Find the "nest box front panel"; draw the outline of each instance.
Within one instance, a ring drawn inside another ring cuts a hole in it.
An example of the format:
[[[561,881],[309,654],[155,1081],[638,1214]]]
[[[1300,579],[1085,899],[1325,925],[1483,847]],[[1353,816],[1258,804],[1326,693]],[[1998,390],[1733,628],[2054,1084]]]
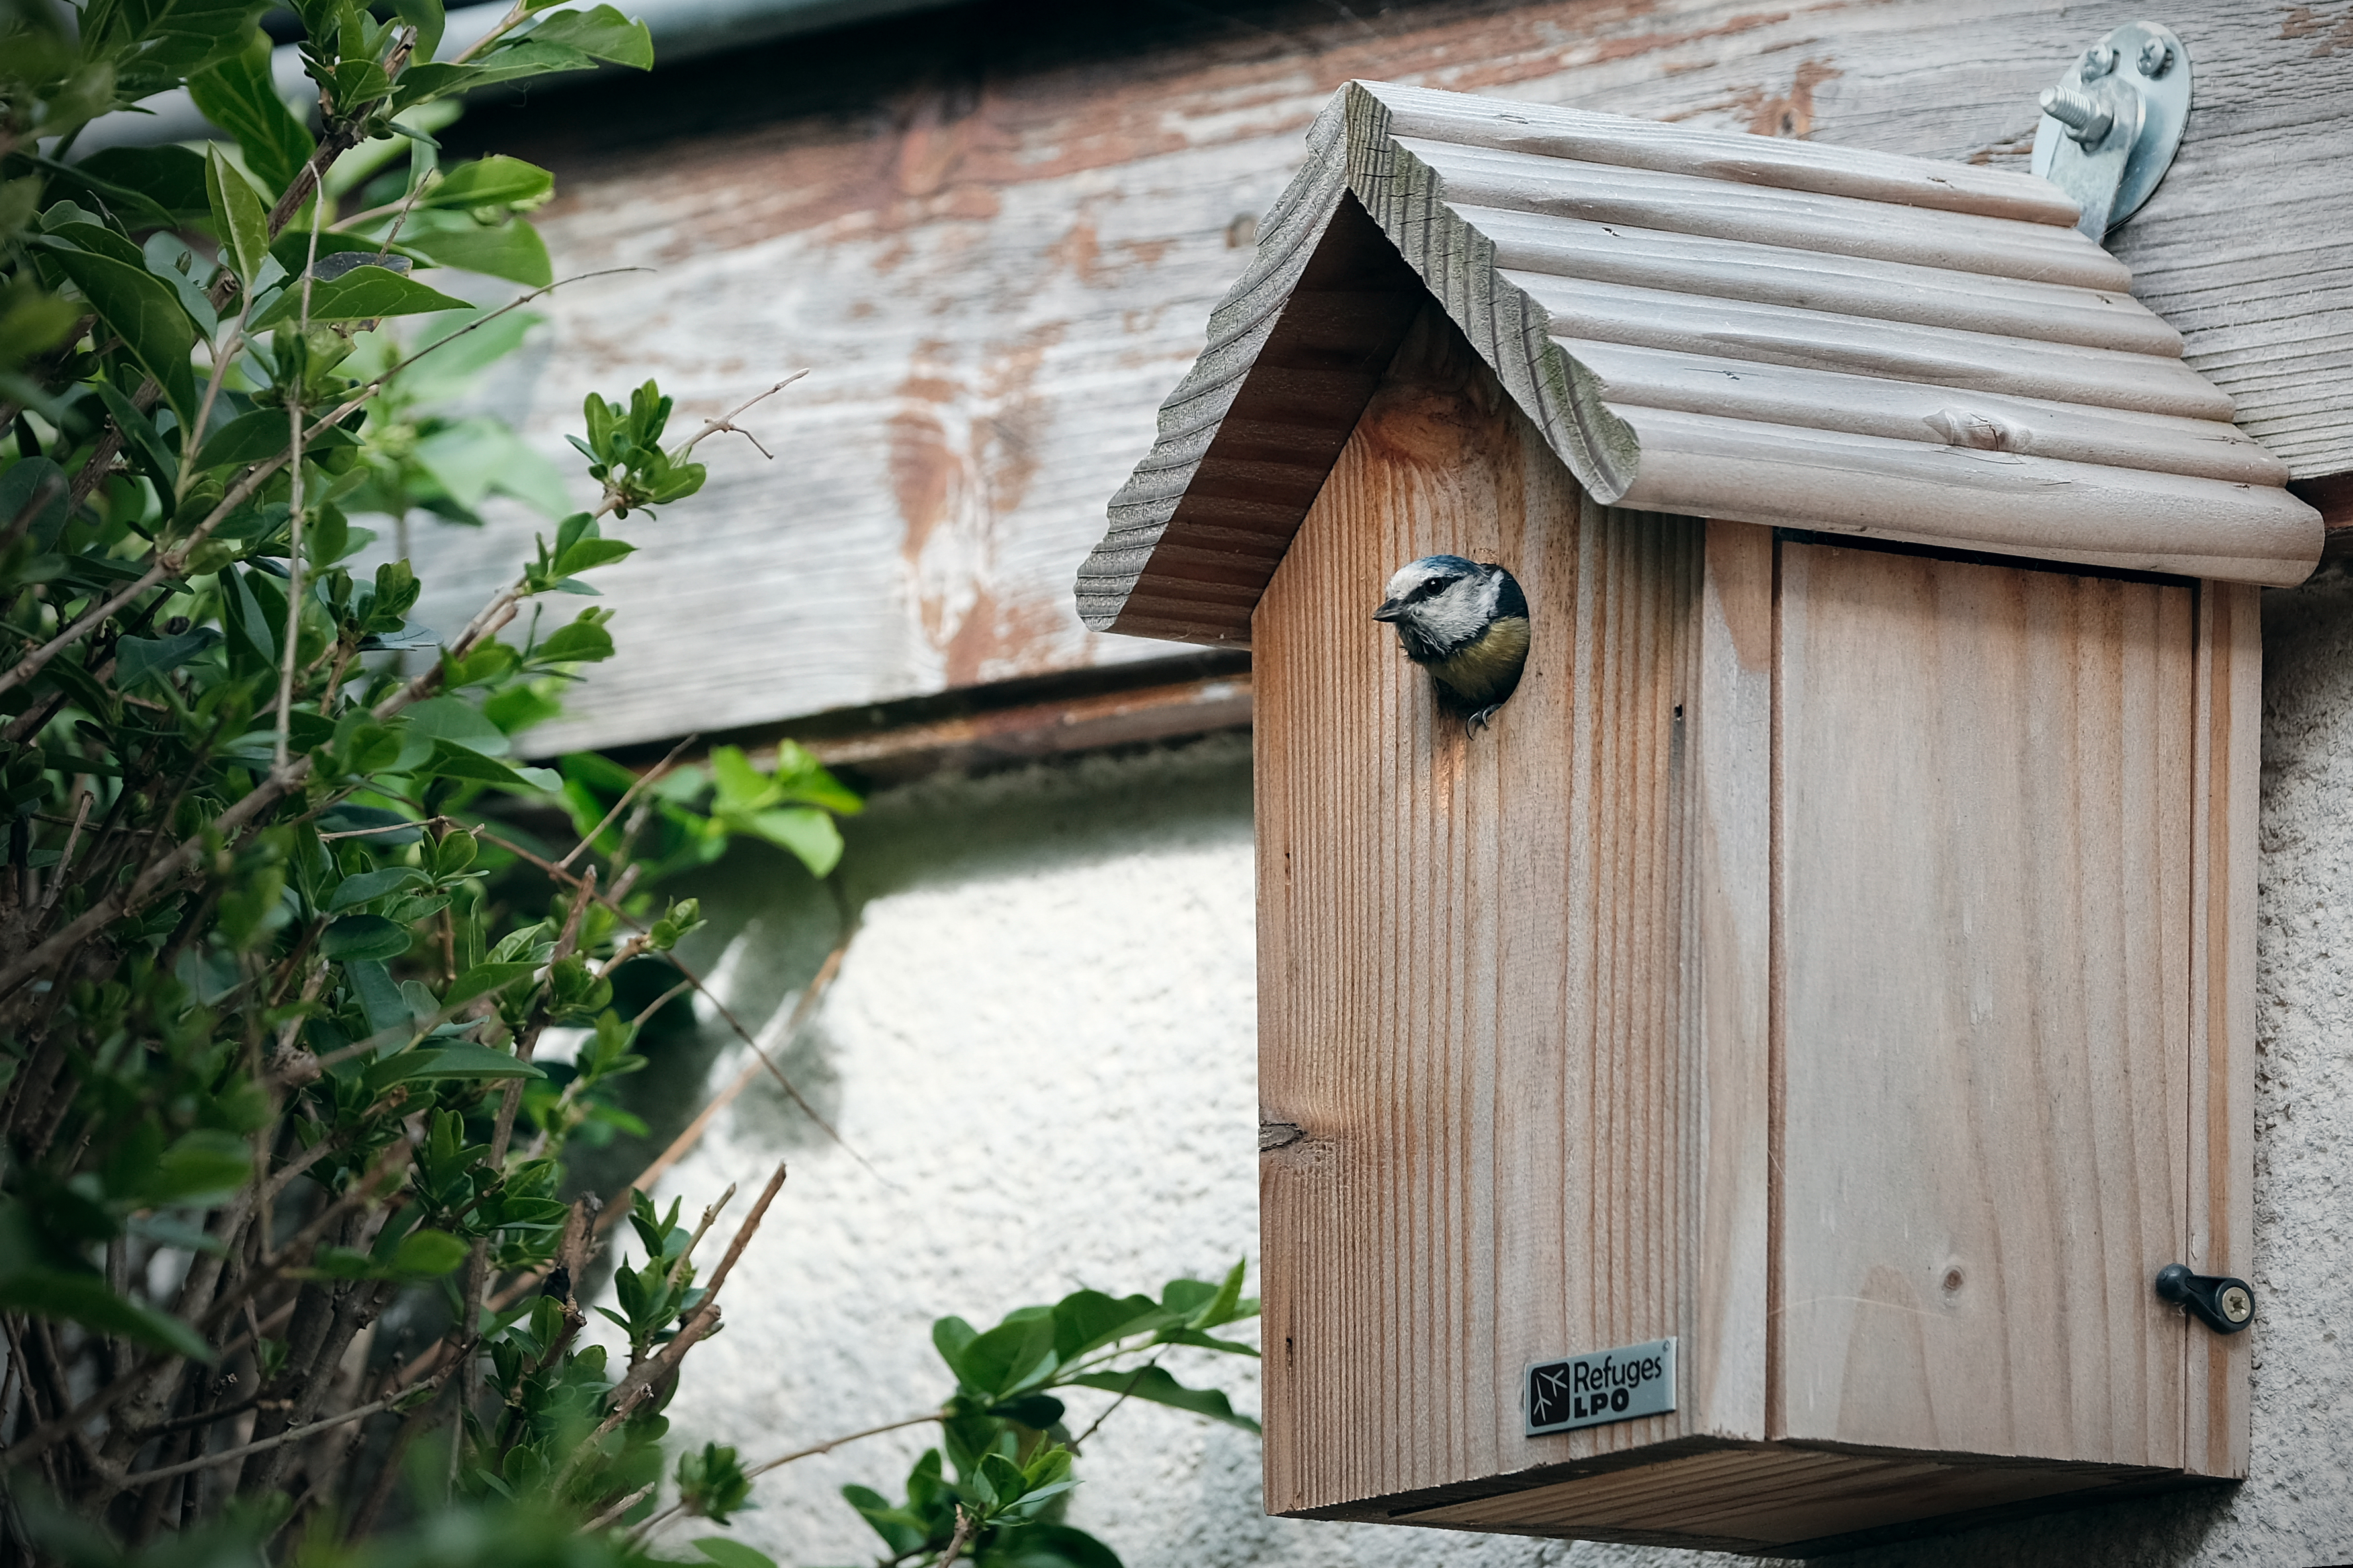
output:
[[[1780,1351],[1787,1436],[1883,1447],[2175,1467],[2181,1462],[2185,1318],[2149,1289],[2149,1277],[2185,1248],[2197,588],[2186,583],[2118,580],[1790,542],[1781,552],[1780,736],[1784,1044]]]
[[[1518,1385],[1530,1361],[1690,1333],[1695,1298],[1694,1026],[1681,978],[1693,855],[1685,714],[1695,673],[1702,526],[1591,507],[1455,333],[1442,325],[1409,339],[1258,606],[1252,628],[1257,722],[1269,1509],[1347,1514],[1352,1505],[1670,1441],[1692,1430],[1693,1407],[1541,1439],[1525,1436]],[[1471,732],[1370,614],[1399,563],[1439,552],[1508,565],[1532,605],[1532,654],[1519,689],[1486,730]]]

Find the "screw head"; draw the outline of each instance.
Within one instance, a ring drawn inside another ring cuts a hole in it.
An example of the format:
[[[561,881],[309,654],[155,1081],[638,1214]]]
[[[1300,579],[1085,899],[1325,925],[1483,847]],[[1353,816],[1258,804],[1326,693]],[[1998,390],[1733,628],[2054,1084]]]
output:
[[[2243,1323],[2252,1317],[2253,1304],[2249,1293],[2243,1289],[2235,1285],[2226,1289],[2220,1294],[2219,1306],[2223,1315],[2232,1323]]]
[[[2113,72],[2119,61],[2116,50],[2104,43],[2086,52],[2082,62],[2079,74],[2082,80],[2090,81],[2105,77]]]
[[[2144,43],[2137,60],[2137,68],[2143,76],[2153,79],[2162,77],[2169,68],[2173,61],[2173,52],[2169,45],[2158,38],[2150,38]]]

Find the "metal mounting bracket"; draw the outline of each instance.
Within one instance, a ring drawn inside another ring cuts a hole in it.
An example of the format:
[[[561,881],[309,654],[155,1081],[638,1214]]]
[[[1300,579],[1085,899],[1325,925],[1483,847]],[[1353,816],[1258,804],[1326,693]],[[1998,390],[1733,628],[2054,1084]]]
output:
[[[2161,24],[2137,20],[2117,26],[2079,58],[2056,87],[2041,94],[2042,117],[2032,151],[2031,170],[2076,199],[2083,210],[2077,227],[2097,242],[2140,208],[2161,182],[2179,146],[2191,102],[2191,63],[2179,37]]]

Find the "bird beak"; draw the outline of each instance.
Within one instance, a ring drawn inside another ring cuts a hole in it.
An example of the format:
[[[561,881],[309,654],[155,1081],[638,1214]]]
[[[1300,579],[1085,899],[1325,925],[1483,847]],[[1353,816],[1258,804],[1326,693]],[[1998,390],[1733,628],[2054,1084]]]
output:
[[[1397,601],[1385,601],[1373,614],[1372,618],[1379,622],[1394,622],[1400,618],[1405,612],[1406,605]]]

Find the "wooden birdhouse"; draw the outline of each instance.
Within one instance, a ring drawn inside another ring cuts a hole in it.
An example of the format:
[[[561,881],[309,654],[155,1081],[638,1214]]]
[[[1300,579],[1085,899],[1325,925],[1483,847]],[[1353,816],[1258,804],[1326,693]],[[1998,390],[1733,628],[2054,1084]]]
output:
[[[2034,176],[1387,86],[1351,84],[1316,123],[1307,166],[1276,209],[1077,585],[1093,627],[1252,650],[1256,706],[1267,1508],[1279,1514],[1763,1552],[1804,1552],[1947,1519],[2246,1475],[2249,1336],[2217,1332],[2151,1288],[2166,1265],[2222,1276],[2250,1268],[2259,585],[2299,582],[2317,562],[2323,526],[2077,220],[2076,205]],[[1371,614],[1400,563],[1439,552],[1508,567],[1528,599],[1532,647],[1520,687],[1483,730],[1465,725]]]

